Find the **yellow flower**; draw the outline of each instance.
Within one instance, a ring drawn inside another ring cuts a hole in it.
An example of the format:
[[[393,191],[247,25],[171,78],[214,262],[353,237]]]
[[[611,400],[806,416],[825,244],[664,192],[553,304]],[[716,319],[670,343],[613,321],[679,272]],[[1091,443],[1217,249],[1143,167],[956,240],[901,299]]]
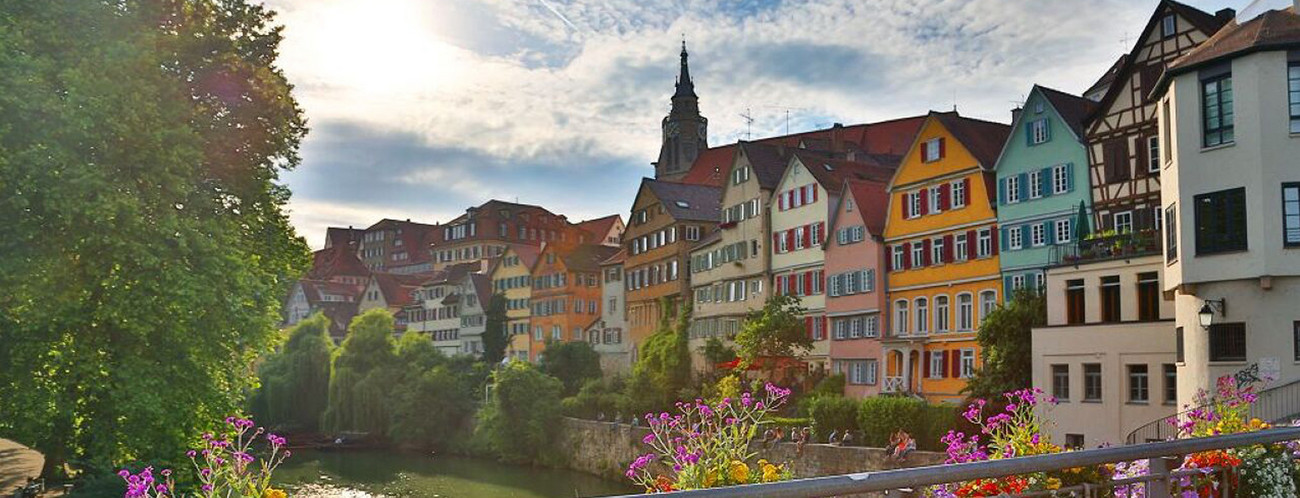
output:
[[[284,491],[272,488],[268,488],[263,492],[262,498],[285,498],[288,496]]]
[[[780,468],[764,461],[760,461],[762,470],[762,482],[773,482],[780,479]]]
[[[1061,482],[1059,478],[1051,477],[1047,479],[1046,485],[1047,489],[1051,490],[1055,490],[1061,488]]]
[[[734,459],[730,464],[729,473],[730,478],[736,483],[749,483],[749,468],[745,463]]]
[[[718,475],[717,471],[710,471],[706,474],[704,484],[706,488],[711,487],[716,483]]]

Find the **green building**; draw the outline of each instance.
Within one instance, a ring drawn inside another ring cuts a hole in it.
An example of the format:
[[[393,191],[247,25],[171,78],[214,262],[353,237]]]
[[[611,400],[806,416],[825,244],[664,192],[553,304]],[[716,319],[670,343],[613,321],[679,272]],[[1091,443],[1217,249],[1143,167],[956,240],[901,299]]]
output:
[[[1000,232],[1000,267],[1007,296],[1015,289],[1027,286],[1042,288],[1045,284],[1043,269],[1060,261],[1065,249],[1080,237],[1080,228],[1085,235],[1089,227],[1078,226],[1088,217],[1079,215],[1082,208],[1085,214],[1092,212],[1087,152],[1084,136],[1085,121],[1096,106],[1092,101],[1041,86],[1035,85],[1012,123],[1012,131],[996,163],[997,192],[997,215]]]

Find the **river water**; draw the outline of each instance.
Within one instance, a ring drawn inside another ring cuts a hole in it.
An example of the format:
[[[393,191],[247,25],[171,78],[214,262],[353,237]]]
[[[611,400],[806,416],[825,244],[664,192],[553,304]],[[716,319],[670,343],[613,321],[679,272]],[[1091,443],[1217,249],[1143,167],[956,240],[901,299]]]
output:
[[[297,451],[276,472],[274,478],[277,484],[292,491],[291,496],[307,498],[431,497],[446,498],[570,498],[614,495],[638,492],[629,483],[608,481],[586,474],[569,471],[508,465],[482,459],[375,451],[319,452]]]

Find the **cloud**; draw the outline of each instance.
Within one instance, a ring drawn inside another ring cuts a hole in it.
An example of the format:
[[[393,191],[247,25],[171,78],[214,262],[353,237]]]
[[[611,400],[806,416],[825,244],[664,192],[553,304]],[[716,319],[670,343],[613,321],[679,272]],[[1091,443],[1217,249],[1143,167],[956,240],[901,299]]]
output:
[[[788,122],[791,132],[843,123],[876,121],[958,107],[963,114],[1007,122],[1010,108],[1036,83],[1076,93],[1086,89],[1125,48],[1119,41],[1140,31],[1156,1],[1098,0],[826,0],[692,2],[677,0],[269,0],[286,26],[281,59],[313,128],[305,143],[303,166],[286,177],[299,211],[327,204],[347,209],[330,211],[337,218],[387,213],[391,217],[440,221],[492,197],[527,200],[575,217],[626,212],[640,177],[653,174],[649,164],[658,153],[660,119],[667,111],[682,33],[688,36],[692,71],[713,145],[745,137],[744,113],[753,117],[753,137],[784,133]],[[351,224],[370,224],[375,219],[355,219]],[[307,235],[317,227],[298,226]]]

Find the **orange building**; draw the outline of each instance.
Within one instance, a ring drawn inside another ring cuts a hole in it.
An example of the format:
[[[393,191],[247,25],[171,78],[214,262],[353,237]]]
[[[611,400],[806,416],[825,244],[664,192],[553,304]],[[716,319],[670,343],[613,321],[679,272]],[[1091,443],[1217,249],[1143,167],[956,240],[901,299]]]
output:
[[[602,284],[600,263],[619,251],[619,247],[591,244],[570,246],[546,244],[540,253],[531,273],[531,311],[530,324],[532,328],[529,343],[529,359],[534,362],[545,349],[545,344],[547,340],[562,341],[585,340],[583,330],[601,317]]]
[[[1007,125],[960,117],[956,112],[930,113],[890,184],[890,210],[885,233],[887,249],[890,318],[888,335],[882,340],[885,376],[882,392],[915,392],[934,402],[960,402],[962,389],[981,361],[974,335],[982,319],[1000,303],[1002,291],[999,269],[993,167],[1010,130]]]

